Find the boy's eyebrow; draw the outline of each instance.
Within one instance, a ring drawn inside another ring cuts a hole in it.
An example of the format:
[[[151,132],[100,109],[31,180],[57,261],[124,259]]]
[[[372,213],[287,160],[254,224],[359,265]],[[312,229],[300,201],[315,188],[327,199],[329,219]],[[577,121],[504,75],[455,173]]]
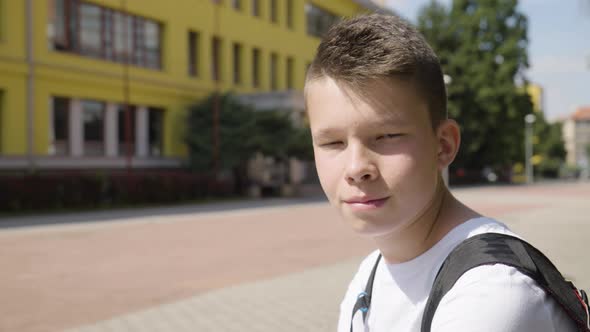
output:
[[[399,119],[388,119],[388,120],[366,124],[370,129],[376,131],[386,131],[392,128],[392,127],[397,128],[405,128],[409,125],[407,121],[399,121]],[[330,138],[341,133],[343,129],[327,127],[329,128],[321,128],[314,132],[312,132],[312,136],[317,139],[326,138]]]
[[[407,128],[411,123],[404,119],[400,119],[399,117],[390,117],[383,120],[374,122],[367,124],[367,127],[373,130],[378,131],[384,131],[394,129]]]
[[[335,128],[322,128],[315,132],[316,133],[312,132],[312,136],[316,138],[318,138],[331,137],[341,131]]]
[[[395,116],[391,115],[386,117],[385,120],[377,122],[376,125],[377,127],[394,126],[405,126],[409,124],[409,122],[404,118],[399,116]]]

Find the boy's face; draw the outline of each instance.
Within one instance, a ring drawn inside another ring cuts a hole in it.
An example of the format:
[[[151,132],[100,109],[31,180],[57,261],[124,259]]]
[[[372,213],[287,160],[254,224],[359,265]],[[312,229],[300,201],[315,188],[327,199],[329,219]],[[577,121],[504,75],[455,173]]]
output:
[[[420,97],[411,83],[397,80],[390,84],[375,84],[370,90],[370,100],[363,99],[349,90],[341,87],[330,77],[310,82],[306,88],[306,100],[312,134],[316,165],[322,187],[330,201],[357,232],[372,236],[386,235],[400,230],[412,223],[430,204],[436,191],[440,166],[438,160],[439,140],[432,128],[426,104]]]

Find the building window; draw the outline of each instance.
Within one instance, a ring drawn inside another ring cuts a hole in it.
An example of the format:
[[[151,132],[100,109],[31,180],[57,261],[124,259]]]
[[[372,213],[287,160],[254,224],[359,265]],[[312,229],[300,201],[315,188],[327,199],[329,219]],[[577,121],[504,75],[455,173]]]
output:
[[[82,106],[83,132],[84,154],[90,156],[100,156],[104,155],[104,120],[105,104],[101,102],[88,100],[82,100]]]
[[[260,85],[260,51],[258,48],[254,48],[252,54],[252,83],[253,87],[259,87]]]
[[[79,14],[80,18],[79,23],[80,29],[79,33],[80,49],[81,54],[93,57],[100,58],[102,55],[102,38],[101,33],[103,28],[102,25],[101,8],[97,6],[84,3],[81,3],[79,7]]]
[[[241,8],[241,1],[239,0],[233,0],[231,1],[232,5],[232,9],[233,8],[237,10],[240,10]]]
[[[4,111],[3,113],[4,108],[4,104],[3,102],[4,98],[4,93],[1,89],[0,92],[0,155],[2,154],[3,148],[3,138],[4,132],[3,121]],[[2,4],[0,0],[0,2],[0,7]]]
[[[310,35],[321,38],[328,30],[334,23],[338,22],[340,18],[336,15],[314,5],[310,3],[306,3],[305,7],[307,26],[307,33]]]
[[[55,50],[74,53],[86,56],[122,63],[127,63],[148,68],[161,69],[161,25],[153,20],[77,0],[53,0],[50,6],[55,12],[50,13],[49,28],[51,42],[50,47]]]
[[[52,97],[51,142],[50,154],[57,155],[66,155],[82,153],[86,156],[101,156],[110,155],[115,150],[119,156],[134,155],[162,156],[163,146],[163,133],[164,109],[131,105],[127,108],[124,104],[114,105],[115,117],[108,116],[106,103],[93,100],[79,100],[80,109],[71,108],[77,100],[61,97]],[[70,136],[70,125],[80,130],[81,136]]]
[[[293,74],[294,76],[294,60],[292,57],[288,57],[286,61],[286,85],[287,89],[293,89],[294,85],[293,81],[294,79]]]
[[[289,29],[293,29],[294,28],[293,19],[293,0],[286,0],[286,22],[287,26]]]
[[[49,25],[48,29],[49,35],[49,39],[52,40],[52,44],[50,44],[50,48],[58,50],[76,49],[75,40],[70,41],[69,38],[76,31],[70,31],[72,26],[76,26],[76,20],[77,16],[71,16],[70,13],[72,11],[71,6],[71,1],[67,0],[54,0],[49,2],[49,15],[48,19]]]
[[[152,68],[160,68],[161,64],[161,49],[160,51],[161,38],[160,25],[154,21],[137,18],[136,21],[139,27],[133,30],[139,34],[143,33],[143,43],[134,46],[139,49],[139,54],[145,56],[143,63],[144,67]]]
[[[241,84],[242,80],[241,75],[242,65],[241,67],[242,55],[242,47],[239,43],[234,43],[233,46],[233,83],[236,84]]]
[[[118,106],[117,113],[117,117],[118,149],[118,155],[135,155],[136,127],[136,106],[130,104],[128,108],[123,104]]]
[[[275,0],[270,0],[270,19],[272,23],[276,23],[278,22],[277,5],[277,1]]]
[[[278,88],[277,74],[278,62],[278,55],[275,53],[271,53],[270,62],[270,80],[271,90],[277,90]]]
[[[112,22],[112,27],[108,27],[115,32],[111,41],[112,47],[108,47],[110,52],[112,48],[112,54],[109,59],[126,63],[132,53],[132,49],[133,45],[131,37],[132,22],[128,17],[128,16],[122,13],[108,11],[109,22]]]
[[[195,77],[199,75],[199,61],[198,57],[199,53],[199,43],[200,39],[198,33],[193,31],[189,31],[188,36],[188,71],[189,75]]]
[[[70,101],[68,98],[58,97],[52,97],[52,122],[53,126],[52,149],[49,154],[60,155],[65,155],[69,154],[69,114]]]
[[[252,16],[259,17],[260,15],[260,7],[259,0],[252,0]]]
[[[151,156],[162,156],[163,146],[163,130],[164,110],[160,108],[152,108],[151,106],[148,110],[148,154]]]
[[[220,65],[221,61],[221,40],[217,37],[213,37],[212,41],[211,50],[211,55],[212,59],[211,64],[211,68],[212,80],[217,81],[221,81],[221,69]]]

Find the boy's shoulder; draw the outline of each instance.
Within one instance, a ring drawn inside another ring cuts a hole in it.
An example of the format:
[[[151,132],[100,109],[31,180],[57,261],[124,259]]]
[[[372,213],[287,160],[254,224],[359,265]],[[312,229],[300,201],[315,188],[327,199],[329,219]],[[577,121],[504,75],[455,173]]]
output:
[[[479,266],[467,271],[457,280],[455,284],[443,297],[435,312],[432,322],[432,327],[439,327],[438,331],[455,331],[460,330],[465,326],[478,326],[481,331],[576,331],[576,326],[559,304],[551,297],[530,277],[520,272],[514,267],[501,264]]]
[[[391,264],[389,265],[405,268],[414,266],[423,268],[425,264],[438,262],[441,263],[455,247],[468,238],[481,234],[488,233],[497,233],[520,237],[514,233],[504,224],[494,219],[487,217],[478,217],[466,221],[456,226],[452,229],[440,240],[432,247],[424,253],[408,262],[397,264]],[[370,272],[380,254],[379,250],[375,250],[366,256],[361,263],[359,268],[359,272],[364,271]]]
[[[431,288],[424,285],[432,285],[439,269],[446,258],[456,246],[465,240],[473,236],[485,233],[498,233],[516,236],[506,225],[494,219],[486,217],[481,217],[468,220],[455,227],[430,249],[421,255],[408,262],[396,264],[390,264],[386,263],[381,259],[377,268],[376,281],[373,287],[378,288],[383,286],[388,287],[388,280],[397,279],[415,279],[417,283],[411,283],[404,286],[412,288],[419,287],[419,293],[422,293],[425,298],[428,294]],[[374,250],[364,258],[349,285],[347,293],[349,297],[355,297],[362,291],[363,291],[380,254],[379,250]],[[380,284],[385,281],[385,285]]]
[[[432,327],[436,326],[438,331],[451,331],[462,330],[466,323],[472,323],[486,331],[497,330],[498,322],[503,322],[509,331],[574,331],[572,323],[556,302],[549,298],[536,282],[513,267],[497,264],[476,267],[462,275],[454,286],[443,298],[435,314]],[[384,311],[383,318],[394,314],[412,315],[390,303],[392,297],[400,298],[404,294],[415,294],[420,307],[424,306],[439,268],[452,250],[465,240],[477,235],[487,233],[499,233],[519,237],[502,223],[490,218],[483,217],[469,220],[457,226],[452,230],[428,251],[409,262],[398,264],[384,264],[380,263],[373,290],[374,302],[372,309],[375,315],[373,324],[380,325],[377,317],[380,311]],[[377,250],[370,253],[363,261],[349,288],[348,292],[341,306],[341,320],[346,322],[357,294],[364,289],[379,254]],[[416,321],[420,322],[421,316],[416,316]],[[408,307],[411,303],[407,303],[400,307]],[[412,282],[402,282],[411,278]]]

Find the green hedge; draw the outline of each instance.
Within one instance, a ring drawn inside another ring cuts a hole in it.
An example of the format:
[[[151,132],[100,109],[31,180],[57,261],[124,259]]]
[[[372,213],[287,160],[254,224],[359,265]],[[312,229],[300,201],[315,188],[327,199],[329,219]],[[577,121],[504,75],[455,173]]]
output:
[[[169,203],[196,200],[214,197],[224,197],[232,195],[233,185],[230,181],[220,181],[205,175],[199,175],[187,172],[171,171],[145,172],[136,172],[66,173],[0,176],[0,212],[15,212],[41,210],[70,209]]]

